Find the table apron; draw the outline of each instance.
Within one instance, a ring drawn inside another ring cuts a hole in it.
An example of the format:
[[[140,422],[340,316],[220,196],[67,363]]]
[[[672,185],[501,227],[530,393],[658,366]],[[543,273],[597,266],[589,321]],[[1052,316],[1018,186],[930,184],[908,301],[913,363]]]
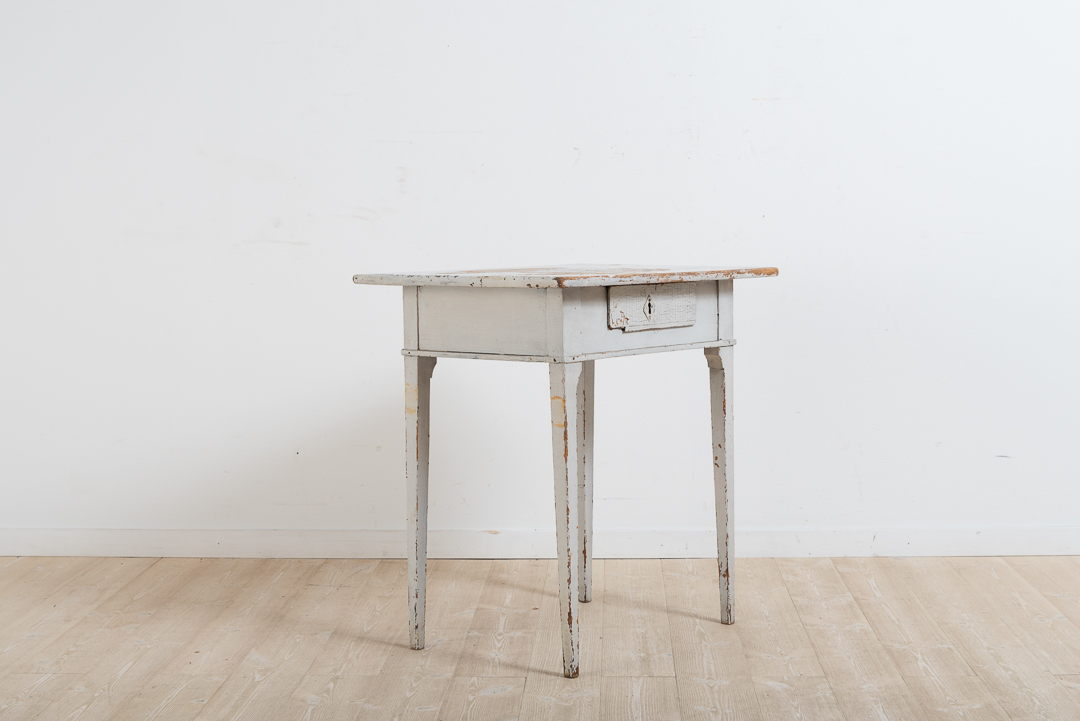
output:
[[[601,359],[672,351],[734,346],[737,342],[733,338],[716,341],[640,348],[636,349],[602,352],[560,357],[545,355],[524,355],[444,351],[433,351],[410,349],[404,349],[400,352],[405,356],[436,357],[550,363],[570,363]]]

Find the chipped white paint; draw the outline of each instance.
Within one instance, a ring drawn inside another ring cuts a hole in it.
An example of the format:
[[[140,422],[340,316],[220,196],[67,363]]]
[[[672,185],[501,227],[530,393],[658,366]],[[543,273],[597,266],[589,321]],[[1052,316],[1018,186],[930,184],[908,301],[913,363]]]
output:
[[[697,350],[709,347],[735,346],[736,342],[733,338],[721,340],[622,350],[557,357],[545,355],[533,356],[504,354],[448,351],[402,350],[402,355],[485,360],[552,363],[563,362],[577,362],[681,350]]]
[[[691,326],[696,323],[696,294],[692,285],[684,283],[670,283],[657,285],[621,286],[608,288],[608,327],[629,332]]]
[[[732,269],[636,269],[614,266],[464,272],[455,274],[353,276],[356,283],[404,285],[406,437],[410,616],[410,646],[424,648],[430,379],[437,357],[482,358],[549,363],[557,543],[564,676],[577,677],[579,664],[579,604],[591,599],[592,515],[593,424],[595,359],[617,356],[703,347],[709,367],[720,580],[721,622],[733,623],[730,571],[733,474],[732,367],[732,278],[773,276],[776,268]],[[610,324],[611,312],[644,304],[643,319],[624,312],[625,323]]]
[[[717,327],[717,336],[720,340],[733,338],[733,298],[734,282],[730,280],[719,280],[717,284],[717,307],[716,311]]]
[[[405,356],[406,469],[408,541],[409,548],[408,565],[410,616],[410,646],[415,649],[424,649],[426,581],[430,404],[430,379],[436,362],[436,358]]]
[[[593,424],[595,361],[590,360],[582,363],[582,392],[583,398],[582,419],[582,433],[583,459],[579,473],[578,486],[579,522],[578,534],[579,562],[579,602],[591,602],[591,569],[593,554],[592,534],[593,504],[592,484],[593,474]]]
[[[733,390],[733,357],[734,347],[705,348],[705,355],[709,369],[715,492],[719,578],[721,605],[721,623],[730,624],[734,622],[732,592],[730,571],[733,554],[733,526],[731,522],[733,510],[734,458]]]
[[[719,316],[719,285],[730,286],[731,281],[712,280],[672,284],[680,288],[681,304],[694,307],[693,317],[673,325],[664,323],[653,327],[638,327],[631,333],[609,327],[608,289],[603,287],[561,288],[531,288],[432,286],[418,288],[414,320],[407,321],[407,331],[416,328],[416,347],[407,349],[426,356],[459,353],[509,356],[517,360],[541,359],[545,362],[576,362],[619,352],[633,354],[695,344],[702,347],[730,339],[729,326]],[[659,295],[667,297],[671,291],[658,291]],[[630,287],[631,294],[646,296]],[[642,288],[665,287],[653,285]]]
[[[419,314],[418,308],[419,286],[403,286],[403,316],[405,320],[404,327],[404,349],[415,350],[419,348],[418,320]]]
[[[692,267],[658,268],[646,266],[588,265],[569,265],[560,267],[452,271],[414,274],[355,274],[352,281],[359,284],[392,285],[494,287],[527,287],[532,288],[614,286],[763,277],[774,276],[779,273],[775,267],[736,267],[732,268]]]
[[[554,478],[555,486],[555,519],[557,542],[556,568],[559,580],[558,586],[563,653],[563,675],[569,678],[577,677],[579,666],[579,598],[584,593],[582,585],[584,581],[580,574],[582,560],[580,496],[585,466],[585,375],[582,363],[549,365]]]
[[[532,355],[543,355],[549,352],[547,333],[549,320],[547,291],[543,289],[513,288],[478,288],[432,286],[420,288],[419,296],[419,349],[434,351],[470,351]]]

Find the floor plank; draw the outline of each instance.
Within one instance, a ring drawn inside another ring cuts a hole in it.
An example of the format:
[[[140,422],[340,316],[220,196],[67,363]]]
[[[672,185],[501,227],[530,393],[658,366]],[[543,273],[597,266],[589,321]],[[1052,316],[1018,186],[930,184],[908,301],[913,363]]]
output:
[[[222,675],[201,675],[179,674],[175,675],[158,675],[128,701],[118,709],[115,715],[109,717],[109,721],[190,721],[198,715],[227,678]]]
[[[537,628],[540,621],[540,608],[545,591],[546,579],[554,564],[547,560],[498,560],[492,562],[481,594],[476,605],[473,621],[470,626],[471,630],[492,629],[501,629],[505,631],[530,630]]]
[[[630,676],[675,676],[674,656],[670,631],[667,622],[652,627],[643,623],[633,626],[623,626],[605,627],[602,632],[602,642],[601,659],[602,675],[607,677]]]
[[[763,718],[769,721],[845,721],[845,717],[840,710],[831,686],[823,676],[796,676],[792,677],[755,677],[754,682]]]
[[[999,719],[1008,718],[991,692],[975,674],[948,636],[927,610],[890,559],[835,559],[834,563],[873,629],[900,671],[910,692],[930,719],[972,718]]]
[[[41,711],[54,702],[55,698],[77,680],[78,674],[11,674],[0,677],[0,719],[11,721],[36,718]]]
[[[1048,557],[1012,557],[1003,559],[1034,588],[1056,607],[1058,611],[1068,618],[1076,625],[1080,626],[1080,560],[1075,557],[1052,556]]]
[[[857,683],[829,680],[839,707],[848,719],[877,719],[892,721],[921,721],[927,718],[925,710],[921,708],[903,679],[893,675],[874,678],[865,676]]]
[[[180,608],[192,598],[184,592],[198,576],[214,564],[202,559],[161,559],[49,644],[31,654],[25,662],[15,668],[25,672],[86,673],[101,668],[102,661],[116,648],[126,647],[125,643],[133,643],[149,634],[155,636],[166,629]]]
[[[603,627],[626,627],[663,625],[666,613],[666,603],[664,587],[662,562],[658,559],[607,559],[604,564]],[[582,604],[586,607],[591,604]]]
[[[283,721],[353,721],[361,712],[364,702],[378,685],[379,679],[373,676],[322,676],[308,675],[301,680],[290,698],[275,717]]]
[[[248,583],[233,596],[211,623],[185,640],[185,646],[162,672],[166,675],[186,674],[216,676],[229,674],[238,666],[268,626],[272,625],[281,615],[288,599],[322,563],[311,560],[271,560],[251,560],[254,572]]]
[[[376,572],[380,564],[379,559],[329,559],[320,562],[315,570],[304,580],[307,585],[347,586],[364,586]]]
[[[595,561],[593,602],[581,605],[581,677],[563,679],[554,564],[548,560],[432,561],[429,570],[429,608],[426,649],[408,648],[406,564],[401,560],[147,559],[0,559],[0,721],[19,719],[90,721],[229,721],[511,719],[738,719],[742,721],[920,721],[1069,721],[1080,716],[1080,625],[1080,560],[1073,558],[738,559],[733,566],[737,623],[720,625],[717,567],[713,559]]]
[[[763,719],[753,681],[748,677],[729,679],[697,678],[677,678],[680,709],[686,721],[724,721],[728,719],[755,721]]]
[[[679,721],[683,716],[680,708],[678,683],[674,677],[604,677],[601,681],[601,707],[600,718],[604,721]]]
[[[4,587],[28,571],[40,561],[40,557],[10,556],[0,557],[0,593],[3,593]]]
[[[830,559],[784,559],[778,566],[800,617],[815,648],[819,661],[841,710],[847,718],[879,718],[894,721],[925,718],[891,658],[876,635]]]
[[[825,676],[813,647],[774,560],[770,559],[736,559],[733,564],[733,584],[737,591],[737,614],[734,626],[739,636],[751,675],[755,677]]]
[[[1009,721],[1010,717],[1004,711],[980,678],[973,675],[950,676],[940,675],[925,675],[906,678],[905,682],[919,705],[926,713],[928,721]]]
[[[512,630],[483,628],[485,629],[470,629],[467,633],[461,656],[454,672],[455,676],[469,677],[482,675],[489,676],[524,677],[529,669],[537,633],[536,629]]]
[[[364,676],[378,675],[390,654],[397,648],[408,648],[407,621],[407,589],[404,563],[397,561],[382,561],[362,586],[358,587],[358,593],[331,636],[311,666],[309,673],[321,676],[351,675]]]
[[[562,678],[562,636],[560,627],[540,627],[536,633],[528,673],[530,677],[540,675]],[[580,630],[580,639],[579,672],[580,676],[602,676],[602,641],[604,629],[594,627],[585,627]]]
[[[454,672],[457,677],[525,677],[529,670],[541,617],[541,607],[548,575],[553,564],[547,560],[499,560],[492,563],[474,614],[472,623],[466,635],[461,658]]]
[[[115,718],[144,689],[151,684],[161,670],[182,648],[183,640],[210,622],[236,587],[242,586],[253,572],[253,565],[239,559],[206,559],[198,564],[196,573],[185,577],[187,581],[160,610],[146,610],[121,614],[105,632],[95,637],[94,642],[85,653],[68,653],[65,660],[74,666],[91,662],[90,667],[42,713],[43,718],[72,719],[91,721]]]
[[[545,672],[531,673],[527,678],[524,692],[520,717],[522,721],[598,721],[600,712],[600,700],[601,677],[597,672],[587,673],[582,665],[582,673],[577,679],[568,679],[562,676],[561,671],[554,672],[549,669]]]
[[[1059,611],[1054,604],[1044,597],[1019,574],[1015,568],[1000,558],[956,558],[949,561],[971,588],[995,608],[1001,620],[1008,623],[1021,641],[1052,674],[1080,674],[1080,628]]]
[[[306,675],[357,598],[365,588],[361,586],[324,586],[304,585],[289,601],[281,618],[268,629],[208,703],[199,716],[200,721],[227,721],[240,717],[271,718],[292,694]]]
[[[1070,693],[1023,644],[1010,626],[1000,620],[992,603],[973,588],[947,559],[920,558],[916,559],[893,559],[893,563],[922,604],[942,629],[993,697],[1010,718],[1048,721],[1070,717],[1076,709],[1075,700]]]
[[[98,606],[152,566],[159,559],[104,558],[47,597],[39,604],[10,625],[0,638],[0,675],[4,674],[38,650],[53,642],[63,633],[95,611]]]
[[[431,628],[446,629],[467,629],[472,626],[473,618],[492,565],[492,561],[456,560],[437,560],[428,562],[428,578],[426,608],[426,625]]]
[[[77,558],[41,558],[3,588],[5,602],[0,608],[0,631],[5,635],[10,632],[11,627],[25,614],[39,606],[56,590],[63,587],[98,563],[99,559],[87,557]]]
[[[887,559],[846,558],[836,559],[834,564],[874,632],[891,657],[902,676],[970,676],[974,674],[950,640],[906,585]]]
[[[525,678],[487,677],[459,677],[452,679],[438,714],[439,721],[469,721],[482,719],[486,721],[517,721],[520,712],[525,684]]]
[[[451,677],[380,677],[373,685],[364,701],[355,721],[385,721],[389,720],[416,721],[441,721],[440,709],[450,687]]]
[[[671,633],[675,675],[683,679],[740,682],[753,693],[751,674],[738,632],[734,625],[724,625],[719,622],[719,603],[718,575],[715,562],[711,558],[663,561],[666,613]],[[758,710],[755,703],[740,710],[738,715],[757,716]]]
[[[662,562],[657,559],[606,559],[604,567],[602,658],[602,672],[603,676],[639,677],[674,676],[675,672],[671,633],[667,611]]]
[[[380,670],[380,675],[395,677],[441,677],[453,675],[463,651],[468,629],[456,628],[437,629],[427,628],[425,648],[421,650],[412,649],[407,642],[407,635],[403,629],[389,648],[386,658]]]

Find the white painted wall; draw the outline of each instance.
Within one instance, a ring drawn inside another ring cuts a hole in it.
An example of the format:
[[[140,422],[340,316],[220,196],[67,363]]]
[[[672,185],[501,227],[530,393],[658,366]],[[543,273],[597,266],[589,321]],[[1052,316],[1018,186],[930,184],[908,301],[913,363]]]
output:
[[[777,264],[780,278],[737,282],[737,547],[739,554],[1080,553],[1078,265],[1080,258],[1080,47],[1073,36],[1080,14],[1073,3],[972,2],[579,3],[7,3],[0,20],[0,553],[401,554],[404,531],[400,292],[351,285],[352,272],[596,262]],[[440,360],[433,382],[432,555],[534,555],[554,550],[546,369],[539,365]],[[699,351],[600,362],[597,371],[597,552],[609,555],[712,554],[707,369]]]

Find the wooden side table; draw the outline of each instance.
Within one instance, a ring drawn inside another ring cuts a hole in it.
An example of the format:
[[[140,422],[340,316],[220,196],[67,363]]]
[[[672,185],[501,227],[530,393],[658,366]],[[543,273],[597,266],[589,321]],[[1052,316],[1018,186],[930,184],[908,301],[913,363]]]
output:
[[[602,266],[555,267],[416,274],[357,274],[354,283],[403,286],[409,566],[410,642],[413,649],[424,648],[430,379],[438,357],[509,360],[549,363],[552,434],[564,676],[577,677],[579,665],[579,603],[591,599],[593,387],[595,359],[685,349],[704,349],[710,377],[721,610],[721,623],[733,623],[730,575],[733,450],[731,386],[733,367],[732,307],[733,279],[776,276],[776,268],[661,268]]]

